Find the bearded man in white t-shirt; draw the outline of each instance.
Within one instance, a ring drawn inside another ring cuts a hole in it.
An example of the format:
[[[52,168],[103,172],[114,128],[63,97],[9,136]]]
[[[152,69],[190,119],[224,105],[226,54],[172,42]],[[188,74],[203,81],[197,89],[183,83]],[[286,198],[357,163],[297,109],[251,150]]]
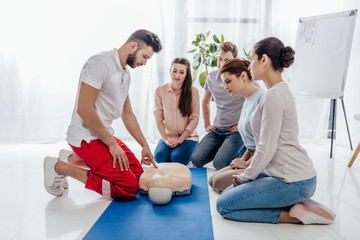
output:
[[[79,86],[71,122],[68,128],[66,139],[73,151],[61,150],[58,158],[46,157],[44,161],[44,186],[49,193],[55,196],[62,196],[64,188],[68,188],[67,175],[85,183],[85,188],[93,190],[106,197],[121,200],[132,200],[139,188],[138,181],[143,170],[140,164],[153,165],[157,167],[148,144],[140,128],[132,109],[128,93],[131,78],[127,65],[133,68],[145,65],[155,52],[159,52],[162,48],[161,42],[157,35],[149,31],[143,29],[134,32],[120,48],[100,53],[90,57],[84,65],[80,75]],[[114,136],[114,131],[111,125],[113,121],[121,117],[125,126],[128,131],[142,147],[142,156],[141,163],[127,147],[124,143]]]

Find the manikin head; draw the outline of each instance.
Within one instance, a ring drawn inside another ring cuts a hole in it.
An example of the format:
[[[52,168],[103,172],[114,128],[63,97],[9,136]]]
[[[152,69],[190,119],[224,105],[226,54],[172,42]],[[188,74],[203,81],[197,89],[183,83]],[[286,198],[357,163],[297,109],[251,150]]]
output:
[[[173,183],[170,175],[163,171],[159,171],[159,173],[155,174],[152,178],[149,184],[149,188],[148,193],[150,199],[154,204],[159,205],[164,205],[169,203],[172,197],[173,191]]]

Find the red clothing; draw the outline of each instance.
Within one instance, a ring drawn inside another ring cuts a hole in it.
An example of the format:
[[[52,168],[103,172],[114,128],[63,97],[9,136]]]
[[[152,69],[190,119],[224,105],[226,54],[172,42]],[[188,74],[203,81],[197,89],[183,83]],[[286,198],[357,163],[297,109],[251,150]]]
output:
[[[113,168],[113,159],[106,144],[105,144],[100,140],[93,140],[89,143],[83,140],[80,147],[75,147],[70,145],[75,154],[79,156],[91,169],[88,176],[85,188],[95,191],[102,195],[106,195],[103,189],[108,187],[102,184],[110,185],[110,190],[111,198],[126,201],[133,199],[139,188],[138,180],[144,171],[139,161],[126,145],[120,140],[115,137],[113,137],[126,154],[129,161],[129,167],[128,171],[121,171],[119,165],[117,164],[116,168]]]

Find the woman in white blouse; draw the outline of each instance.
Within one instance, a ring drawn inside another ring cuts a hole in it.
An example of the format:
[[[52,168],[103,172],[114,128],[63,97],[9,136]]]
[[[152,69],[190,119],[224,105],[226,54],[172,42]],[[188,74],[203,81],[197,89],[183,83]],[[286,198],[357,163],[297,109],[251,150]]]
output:
[[[304,148],[299,145],[298,136],[298,126],[296,108],[294,98],[287,84],[282,80],[281,73],[283,69],[291,66],[294,61],[294,50],[290,47],[285,47],[281,41],[273,36],[262,40],[255,44],[251,54],[251,62],[249,69],[254,80],[262,80],[268,89],[251,117],[251,124],[256,146],[256,150],[250,164],[243,172],[233,176],[233,185],[227,188],[221,195],[217,201],[217,210],[225,218],[233,220],[249,222],[280,223],[278,222],[312,224],[329,224],[333,222],[335,214],[324,206],[310,199],[316,188],[316,171]]]

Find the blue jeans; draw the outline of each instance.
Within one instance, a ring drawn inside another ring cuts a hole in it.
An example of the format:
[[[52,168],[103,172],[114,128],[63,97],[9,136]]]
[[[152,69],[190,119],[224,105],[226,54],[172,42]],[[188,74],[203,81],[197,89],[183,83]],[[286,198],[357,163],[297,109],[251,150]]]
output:
[[[171,148],[166,145],[162,139],[160,139],[154,153],[155,160],[159,163],[164,162],[174,162],[181,163],[185,165],[190,162],[192,153],[198,144],[198,141],[186,140],[181,144],[174,148]]]
[[[316,176],[310,179],[291,183],[287,183],[277,178],[268,176],[262,173],[261,173],[256,180],[244,183],[236,187],[230,186],[221,194],[217,201],[217,211],[225,218],[237,221],[247,222],[278,223],[279,221],[282,208],[290,206],[296,203],[301,202],[309,198],[314,194],[316,187]]]
[[[192,155],[192,161],[194,165],[198,167],[202,167],[206,164],[212,161],[214,166],[217,170],[221,169],[229,165],[234,158],[241,157],[246,150],[243,141],[238,131],[233,133],[227,130],[216,129],[214,132],[210,132],[206,134],[197,147]]]

